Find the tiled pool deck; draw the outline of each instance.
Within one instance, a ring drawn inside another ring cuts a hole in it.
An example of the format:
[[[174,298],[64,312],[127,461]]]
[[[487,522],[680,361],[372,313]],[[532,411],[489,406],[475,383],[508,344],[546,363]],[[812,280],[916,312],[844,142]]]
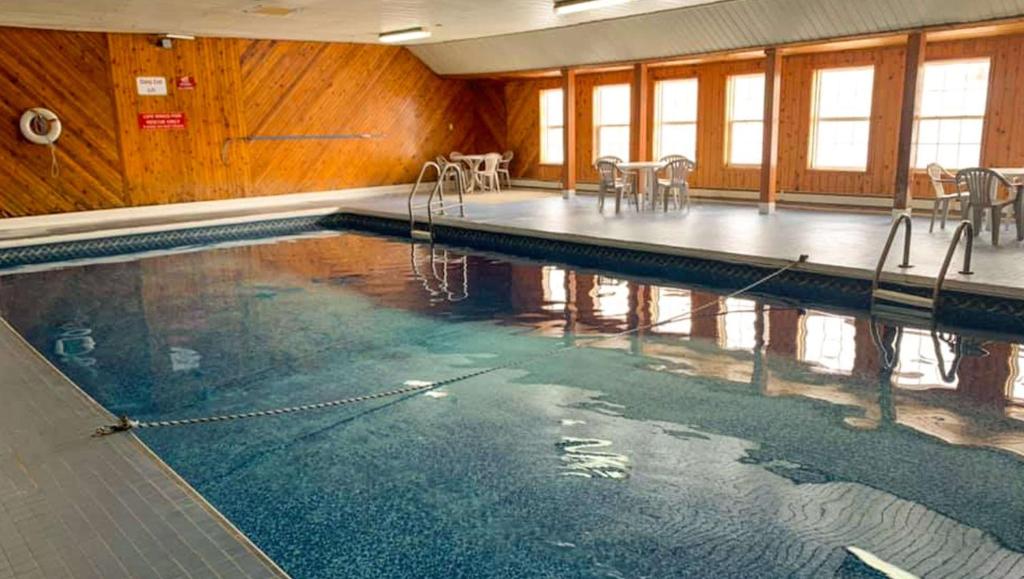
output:
[[[688,214],[676,211],[639,213],[625,208],[617,216],[609,203],[602,214],[597,211],[597,199],[589,195],[566,200],[555,194],[514,193],[468,196],[465,219],[439,216],[438,223],[562,240],[647,250],[770,267],[783,265],[803,254],[810,255],[804,271],[870,280],[893,219],[888,214],[781,208],[773,215],[761,215],[752,204],[697,202]],[[1002,233],[1000,246],[992,246],[988,230],[976,240],[974,251],[974,276],[960,275],[960,251],[951,267],[945,288],[986,295],[1024,299],[1024,242],[1018,242],[1013,228]],[[883,280],[930,287],[937,276],[957,222],[953,218],[945,230],[928,231],[928,218],[920,215],[914,219],[910,270],[898,269],[903,233],[893,246]],[[406,218],[406,197],[391,195],[346,203],[341,210],[395,218]]]
[[[283,577],[279,570],[130,434],[92,439],[91,434],[99,424],[109,423],[111,417],[29,347],[7,324],[0,324],[0,466],[0,579],[18,578],[215,577]]]

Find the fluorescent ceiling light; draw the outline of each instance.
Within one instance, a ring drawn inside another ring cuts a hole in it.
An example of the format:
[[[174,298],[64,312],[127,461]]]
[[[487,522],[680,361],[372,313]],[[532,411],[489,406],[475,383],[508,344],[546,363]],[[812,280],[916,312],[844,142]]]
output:
[[[554,10],[557,15],[563,15],[601,8],[625,3],[632,0],[555,0]]]
[[[421,39],[430,37],[432,33],[420,27],[419,27],[384,33],[379,34],[379,41],[385,43],[395,43]]]
[[[163,38],[182,40],[195,40],[195,37],[192,35],[172,33],[167,33],[160,36]]]

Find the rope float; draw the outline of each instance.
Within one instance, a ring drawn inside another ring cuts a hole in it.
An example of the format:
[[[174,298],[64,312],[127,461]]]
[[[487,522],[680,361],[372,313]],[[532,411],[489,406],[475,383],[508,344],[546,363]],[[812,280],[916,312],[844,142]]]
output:
[[[62,124],[58,116],[51,110],[41,107],[35,107],[25,111],[20,118],[20,129],[23,136],[31,143],[48,146],[51,154],[51,175],[55,178],[59,177],[59,166],[56,151],[56,143],[62,132]]]
[[[117,423],[98,428],[92,436],[99,437],[139,429],[181,426],[230,421],[270,416],[276,416],[349,405],[374,400],[429,391],[445,386],[502,370],[513,369],[537,360],[580,348],[578,343],[551,350],[541,354],[438,381],[406,381],[402,387],[376,393],[317,403],[250,412],[202,417],[148,422],[133,420],[126,416],[120,417]],[[718,302],[710,302],[688,312],[657,322],[637,327],[617,333],[586,340],[586,345],[619,338],[645,330],[691,318]],[[809,255],[803,254],[796,260],[760,279],[725,296],[727,300],[751,290],[806,262]]]

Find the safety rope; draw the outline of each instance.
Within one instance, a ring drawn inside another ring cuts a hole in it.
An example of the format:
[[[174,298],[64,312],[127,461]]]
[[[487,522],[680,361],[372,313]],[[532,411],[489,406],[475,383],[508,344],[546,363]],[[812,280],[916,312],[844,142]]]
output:
[[[621,332],[585,339],[585,344],[575,343],[550,350],[540,354],[437,381],[406,381],[403,387],[371,394],[311,404],[242,413],[183,419],[146,422],[133,420],[123,415],[116,424],[99,427],[93,436],[102,436],[139,429],[193,425],[281,415],[342,406],[380,399],[423,392],[496,372],[516,368],[555,355],[604,341],[620,338],[627,335],[692,318],[701,311],[717,304],[717,302],[709,302],[691,311],[656,322],[635,327]],[[727,300],[752,290],[805,262],[809,257],[805,254],[785,266],[758,280],[725,296]]]
[[[52,178],[59,178],[60,174],[60,167],[56,151],[56,146],[54,142],[50,142],[48,145],[51,155],[51,166],[50,170]]]

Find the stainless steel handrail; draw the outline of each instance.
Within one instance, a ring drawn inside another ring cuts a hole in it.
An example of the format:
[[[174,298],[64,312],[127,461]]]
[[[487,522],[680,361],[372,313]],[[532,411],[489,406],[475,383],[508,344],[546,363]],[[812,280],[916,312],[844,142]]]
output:
[[[973,243],[975,235],[973,222],[967,220],[963,220],[955,231],[933,289],[933,308],[938,309],[939,301],[939,297],[947,274],[956,250],[964,236],[964,232],[967,231],[967,245],[965,246],[963,268],[959,273],[962,275],[973,275],[971,268],[973,249]]]
[[[912,222],[910,216],[906,214],[901,214],[896,219],[891,227],[888,237],[882,252],[874,274],[872,286],[872,295],[877,291],[880,281],[881,274],[883,270],[896,235],[901,224],[905,224],[905,233],[903,253],[903,259],[899,267],[903,269],[907,269],[913,267],[909,262],[912,230]]]
[[[414,213],[413,200],[418,189],[428,169],[433,168],[437,171],[439,185],[443,169],[436,163],[432,161],[426,161],[423,165],[415,183],[408,197],[408,210],[410,225],[410,231],[415,230],[415,217]],[[429,198],[430,200],[433,196],[433,190]],[[429,200],[428,202],[428,214],[429,212]],[[437,185],[434,186],[436,191]]]
[[[447,164],[440,172],[437,185],[431,192],[427,202],[427,208],[428,228],[432,233],[433,223],[433,215],[432,204],[435,193],[441,192],[441,210],[444,211],[443,196],[443,185],[446,181],[450,171],[454,172],[457,183],[457,189],[459,201],[458,206],[460,213],[460,217],[465,217],[465,211],[464,194],[465,186],[461,167],[454,164]]]

